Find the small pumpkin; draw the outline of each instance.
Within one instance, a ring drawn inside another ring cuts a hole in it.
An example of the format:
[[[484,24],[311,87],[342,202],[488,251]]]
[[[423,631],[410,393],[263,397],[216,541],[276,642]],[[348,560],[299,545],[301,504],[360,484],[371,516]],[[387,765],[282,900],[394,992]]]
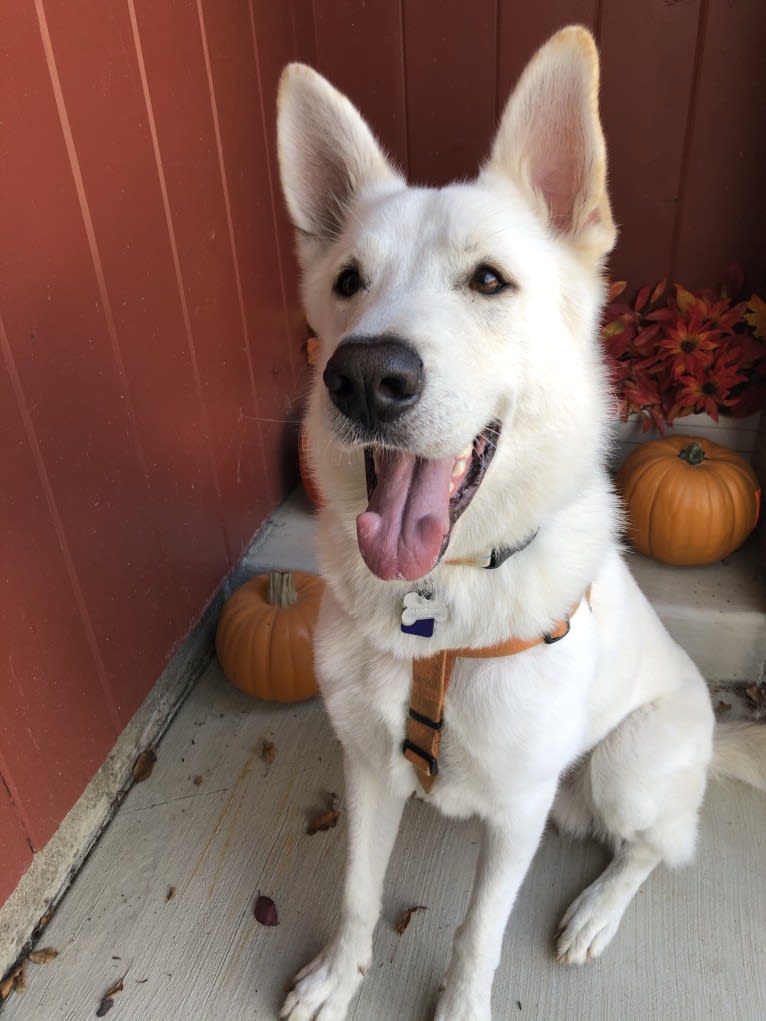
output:
[[[639,552],[673,565],[699,565],[712,563],[729,555],[741,545],[756,525],[760,508],[760,491],[757,477],[751,466],[736,452],[707,440],[673,435],[643,443],[625,460],[617,475],[617,484],[626,505],[630,541]]]
[[[305,427],[301,425],[299,436],[299,469],[301,481],[307,497],[314,507],[319,508],[324,505],[324,501],[316,481],[316,476],[310,458],[308,440]]]
[[[313,666],[313,635],[324,585],[318,575],[302,572],[272,572],[255,577],[236,590],[223,606],[217,627],[216,642],[217,654],[225,675],[237,687],[248,694],[269,700],[288,703],[306,700],[319,692]]]

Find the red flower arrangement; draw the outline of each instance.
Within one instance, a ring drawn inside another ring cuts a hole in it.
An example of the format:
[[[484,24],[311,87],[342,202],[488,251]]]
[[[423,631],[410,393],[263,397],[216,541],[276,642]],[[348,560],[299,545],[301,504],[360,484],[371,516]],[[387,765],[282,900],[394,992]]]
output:
[[[691,293],[686,287],[663,280],[653,288],[643,287],[630,305],[616,301],[628,287],[625,281],[611,283],[601,337],[621,419],[627,420],[632,413],[641,416],[644,432],[655,426],[661,433],[679,417],[704,411],[717,422],[720,413],[743,418],[766,406],[766,304],[757,294],[743,299],[743,272],[733,266],[717,289]]]

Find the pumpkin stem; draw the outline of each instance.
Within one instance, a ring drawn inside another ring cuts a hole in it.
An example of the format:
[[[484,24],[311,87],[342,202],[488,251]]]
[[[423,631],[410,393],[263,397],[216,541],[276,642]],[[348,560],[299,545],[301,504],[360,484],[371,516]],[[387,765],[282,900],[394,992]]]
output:
[[[285,607],[293,605],[298,599],[293,573],[274,571],[269,573],[267,598],[270,605]]]
[[[693,466],[700,464],[705,458],[705,454],[704,450],[700,444],[696,442],[692,442],[691,444],[680,451],[678,456],[689,464]]]

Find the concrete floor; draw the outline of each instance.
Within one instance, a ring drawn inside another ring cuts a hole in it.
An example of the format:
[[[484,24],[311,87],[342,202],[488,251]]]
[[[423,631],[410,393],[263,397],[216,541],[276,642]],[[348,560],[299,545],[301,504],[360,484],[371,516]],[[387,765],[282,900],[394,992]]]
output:
[[[157,749],[158,759],[150,779],[134,786],[46,930],[40,944],[59,950],[51,964],[27,965],[27,989],[11,995],[2,1010],[2,1021],[77,1021],[95,1016],[104,993],[120,977],[125,988],[114,995],[108,1021],[239,1021],[275,1018],[291,976],[323,945],[338,914],[344,843],[341,755],[320,700],[287,707],[253,701],[229,686],[214,660],[189,697]],[[761,1021],[766,1015],[766,920],[765,798],[738,784],[709,790],[702,821],[697,864],[677,872],[659,870],[648,880],[627,913],[618,936],[600,960],[579,970],[556,965],[552,935],[566,906],[607,862],[602,848],[546,834],[513,913],[494,990],[494,1017],[620,1021]],[[431,1015],[453,933],[467,905],[478,842],[477,826],[445,821],[424,803],[409,803],[389,871],[383,915],[376,934],[374,962],[350,1015],[355,1021],[424,1021]],[[303,514],[273,529],[254,566],[309,564],[310,521]],[[308,837],[306,823],[327,807],[331,791],[341,795],[341,818],[337,828]],[[253,906],[259,891],[275,900],[280,925],[266,928],[254,919]],[[425,904],[401,936],[394,927],[405,908]],[[272,764],[262,756],[264,739],[277,746]]]

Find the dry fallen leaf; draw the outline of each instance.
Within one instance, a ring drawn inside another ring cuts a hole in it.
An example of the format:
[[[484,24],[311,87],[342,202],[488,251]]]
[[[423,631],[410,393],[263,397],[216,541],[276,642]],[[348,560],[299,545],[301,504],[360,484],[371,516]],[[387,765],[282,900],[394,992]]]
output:
[[[306,831],[308,835],[313,835],[318,832],[325,831],[334,828],[337,824],[340,814],[340,800],[337,794],[333,792],[329,794],[330,804],[330,808],[317,816],[310,822]]]
[[[23,962],[15,967],[0,985],[0,1002],[4,1001],[14,991],[19,992],[23,990],[25,985],[24,978],[24,965]]]
[[[119,978],[103,995],[103,999],[109,998],[113,997],[116,993],[123,991],[124,987],[123,978]]]
[[[196,775],[198,776],[195,776],[193,782],[195,786],[200,786],[203,782],[204,777],[200,775]]]
[[[338,821],[340,813],[336,810],[330,810],[321,814],[312,820],[306,831],[308,835],[313,835],[321,831],[326,831],[335,827]]]
[[[748,687],[745,692],[746,695],[755,708],[759,708],[764,705],[765,697],[764,687],[756,683]]]
[[[138,756],[133,767],[132,774],[136,782],[142,782],[146,780],[151,776],[157,757],[153,749],[147,749]]]
[[[254,906],[254,915],[257,921],[266,926],[275,926],[279,924],[277,910],[274,901],[270,898],[263,895],[259,895]]]
[[[269,764],[273,763],[277,754],[277,748],[273,743],[265,739],[264,738],[262,750],[262,758]]]
[[[58,951],[51,947],[48,947],[33,951],[29,955],[29,960],[36,964],[43,964],[48,963],[53,960],[58,956]]]
[[[408,908],[402,915],[396,925],[396,930],[400,935],[404,933],[410,922],[413,913],[422,910],[427,910],[427,906],[421,905]]]
[[[96,1012],[96,1018],[103,1018],[111,1009],[114,1005],[114,999],[109,997],[104,997],[101,1002]]]
[[[96,1017],[101,1018],[105,1016],[110,1011],[114,1005],[114,995],[124,990],[123,976],[111,985],[103,995],[99,1006],[96,1012]]]
[[[166,901],[171,901],[174,897],[176,893],[176,886],[170,886],[167,892],[166,897]]]
[[[306,360],[308,365],[314,365],[317,361],[319,350],[319,342],[317,337],[311,336],[306,341]]]
[[[724,702],[723,700],[719,700],[716,706],[716,710],[719,715],[723,715],[729,712],[732,708],[732,704]]]

